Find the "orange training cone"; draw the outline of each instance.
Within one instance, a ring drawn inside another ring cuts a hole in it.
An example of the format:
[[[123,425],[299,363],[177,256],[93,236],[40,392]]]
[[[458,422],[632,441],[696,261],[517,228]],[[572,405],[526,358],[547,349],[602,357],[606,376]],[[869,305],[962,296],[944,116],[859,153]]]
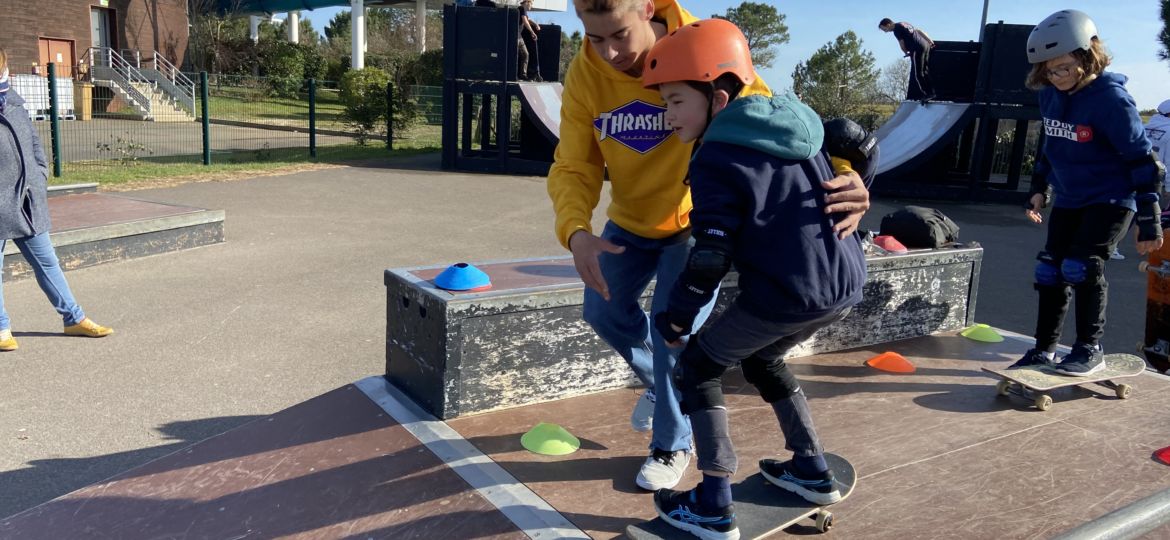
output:
[[[903,356],[895,352],[886,351],[873,357],[866,361],[866,364],[878,370],[895,373],[913,373],[916,369],[914,365]]]

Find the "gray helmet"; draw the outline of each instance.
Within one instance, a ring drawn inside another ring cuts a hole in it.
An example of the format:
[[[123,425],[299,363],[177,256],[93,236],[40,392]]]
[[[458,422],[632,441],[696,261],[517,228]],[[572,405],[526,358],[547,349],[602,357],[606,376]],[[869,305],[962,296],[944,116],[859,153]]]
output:
[[[1034,64],[1045,62],[1080,49],[1089,49],[1093,38],[1097,38],[1097,28],[1091,18],[1085,13],[1075,10],[1062,10],[1047,17],[1034,28],[1028,37],[1027,46],[1028,62]]]

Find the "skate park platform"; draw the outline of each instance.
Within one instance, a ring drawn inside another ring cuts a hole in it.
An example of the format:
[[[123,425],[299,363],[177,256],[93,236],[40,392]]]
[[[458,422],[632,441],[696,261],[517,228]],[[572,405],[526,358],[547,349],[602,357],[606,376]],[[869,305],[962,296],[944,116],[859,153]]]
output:
[[[95,184],[80,184],[50,188],[48,203],[52,229],[50,235],[62,267],[66,271],[112,262],[224,242],[224,212],[142,200],[124,196],[97,192]],[[32,276],[32,271],[14,243],[6,242],[4,249],[3,277],[5,281]]]
[[[640,491],[633,482],[650,437],[630,431],[627,417],[639,393],[627,388],[441,421],[429,415],[381,377],[371,377],[340,388],[0,521],[0,536],[7,538],[277,538],[618,538],[626,525],[654,516],[650,493]],[[1170,487],[1166,466],[1150,458],[1170,440],[1164,412],[1170,404],[1170,379],[1150,372],[1134,378],[1130,400],[1078,387],[1059,394],[1055,408],[1042,413],[1022,399],[996,396],[994,379],[981,375],[980,367],[1007,365],[1030,344],[1012,333],[1001,343],[987,344],[945,333],[788,361],[805,389],[825,448],[851,459],[860,474],[856,493],[832,508],[837,521],[828,538],[1048,538]],[[784,453],[775,417],[734,370],[724,379],[733,436],[741,462],[735,482],[755,472],[756,459]],[[539,422],[556,422],[581,439],[581,450],[561,458],[531,454],[520,446],[520,436]],[[863,365],[866,359],[882,351],[898,351],[918,367],[912,374],[886,374]],[[680,486],[692,487],[699,477],[692,464]],[[1149,538],[1170,538],[1170,526],[1150,531]],[[785,532],[812,533],[811,520]]]

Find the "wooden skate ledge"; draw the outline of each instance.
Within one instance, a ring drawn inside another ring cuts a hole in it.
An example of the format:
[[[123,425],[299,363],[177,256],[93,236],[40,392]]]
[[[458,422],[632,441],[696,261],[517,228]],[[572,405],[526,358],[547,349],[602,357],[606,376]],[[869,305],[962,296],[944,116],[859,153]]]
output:
[[[638,384],[629,368],[582,320],[583,285],[569,256],[473,263],[490,276],[494,287],[484,292],[452,292],[439,289],[430,281],[449,265],[388,269],[384,275],[387,298],[386,377],[435,416],[444,419],[563,398]],[[957,330],[972,324],[983,248],[974,243],[936,250],[916,250],[904,255],[868,256],[869,273],[863,300],[845,320],[822,330],[789,354],[798,357]],[[737,275],[733,272],[724,279],[715,313],[719,313],[738,292]],[[648,309],[654,288],[653,281],[642,296],[643,307]]]

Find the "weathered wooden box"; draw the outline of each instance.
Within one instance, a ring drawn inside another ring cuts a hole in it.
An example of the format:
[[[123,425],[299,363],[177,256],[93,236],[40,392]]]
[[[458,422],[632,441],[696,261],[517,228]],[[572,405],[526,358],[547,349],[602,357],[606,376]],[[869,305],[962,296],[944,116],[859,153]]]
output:
[[[436,288],[430,280],[447,266],[420,267],[386,270],[387,311],[386,377],[438,418],[444,419],[627,386],[637,382],[623,360],[599,339],[581,317],[583,288],[569,256],[476,264],[492,278],[493,289],[476,293],[454,293]],[[820,332],[791,352],[791,357],[858,347],[960,329],[972,323],[983,249],[976,246],[918,251],[903,255],[871,257],[864,299],[845,320]],[[716,313],[738,292],[735,274],[725,279]],[[643,306],[648,308],[653,282],[643,295]]]

